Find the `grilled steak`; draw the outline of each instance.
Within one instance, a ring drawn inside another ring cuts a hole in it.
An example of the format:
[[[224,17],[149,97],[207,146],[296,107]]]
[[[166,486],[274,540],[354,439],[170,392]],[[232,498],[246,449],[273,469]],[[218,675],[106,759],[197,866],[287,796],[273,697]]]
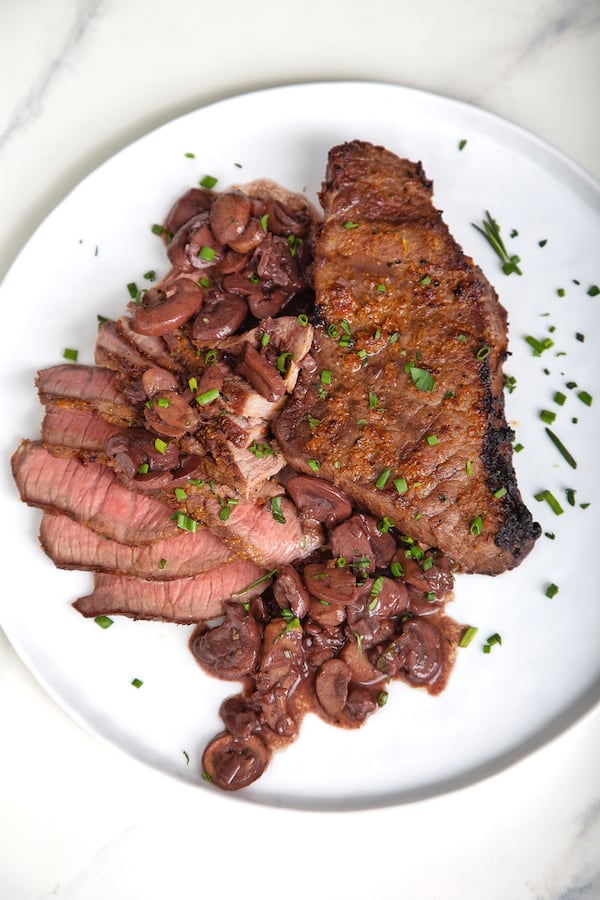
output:
[[[244,602],[261,593],[268,584],[268,579],[253,587],[249,587],[264,576],[265,571],[248,560],[237,560],[197,576],[169,581],[144,580],[140,578],[102,574],[94,575],[94,592],[75,601],[73,605],[84,617],[94,617],[99,615],[121,614],[137,619],[149,619],[167,621],[183,624],[190,624],[217,617],[223,613],[223,603],[239,592]]]
[[[144,547],[138,547],[112,540],[65,516],[46,512],[42,518],[40,529],[40,542],[44,550],[57,567],[65,569],[90,570],[112,574],[128,575],[159,580],[169,580],[196,575],[232,561],[234,555],[221,540],[206,529],[201,529],[196,532],[186,532],[176,539],[158,540]]]
[[[521,499],[512,464],[511,432],[504,415],[502,364],[507,352],[507,315],[490,283],[452,237],[431,200],[432,188],[420,165],[399,158],[381,147],[355,141],[331,149],[321,197],[325,218],[317,244],[314,277],[318,323],[311,353],[317,364],[316,375],[303,374],[292,399],[273,427],[289,461],[296,470],[319,474],[344,490],[358,506],[382,520],[386,516],[397,528],[423,544],[442,549],[462,571],[497,574],[518,564],[530,550],[540,531]]]
[[[23,441],[11,458],[13,475],[23,501],[32,506],[64,514],[115,540],[141,547],[161,539],[180,536],[182,532],[171,518],[171,509],[152,497],[127,489],[107,466],[100,463],[83,464],[73,459],[64,459],[53,456],[38,442]]]

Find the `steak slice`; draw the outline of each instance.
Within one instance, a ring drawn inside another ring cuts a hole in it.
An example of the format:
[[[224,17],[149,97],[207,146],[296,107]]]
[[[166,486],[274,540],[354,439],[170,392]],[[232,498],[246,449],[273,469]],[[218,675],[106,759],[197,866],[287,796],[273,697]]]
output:
[[[273,428],[290,464],[297,470],[320,475],[343,489],[359,507],[380,519],[387,517],[398,529],[423,544],[440,548],[460,570],[495,575],[515,566],[528,554],[541,531],[521,499],[512,463],[512,433],[505,419],[502,368],[507,352],[507,314],[482,272],[456,243],[431,200],[432,188],[420,165],[400,158],[383,148],[355,140],[331,149],[321,199],[326,217],[316,247],[314,278],[318,324],[311,353],[317,364],[316,376],[302,375],[293,398]]]
[[[153,581],[140,578],[102,574],[95,574],[93,592],[72,603],[76,610],[86,617],[95,617],[99,615],[123,615],[137,619],[161,620],[182,624],[191,624],[220,616],[223,611],[223,604],[235,594],[240,594],[244,602],[263,592],[269,582],[269,578],[255,586],[251,586],[265,575],[265,570],[248,560],[240,559],[197,576],[169,581]]]
[[[41,429],[41,439],[44,446],[52,449],[54,454],[76,456],[80,451],[82,458],[90,459],[95,456],[100,461],[106,461],[106,445],[109,439],[123,431],[121,426],[110,423],[92,409],[72,407],[66,407],[56,403],[47,403]]]
[[[157,580],[170,580],[196,575],[232,561],[233,554],[220,539],[204,528],[194,533],[186,532],[177,539],[159,540],[145,547],[136,547],[107,538],[63,515],[44,512],[40,528],[40,542],[43,549],[57,567],[65,569],[88,570],[113,574],[128,575]]]
[[[70,363],[58,365],[38,371],[36,378],[36,384],[41,404],[56,402],[66,407],[70,406],[95,409],[109,421],[122,425],[128,425],[136,418],[136,409],[121,391],[118,376],[115,372],[107,368]]]
[[[141,546],[163,539],[181,536],[182,532],[172,519],[170,508],[153,497],[127,489],[106,465],[92,462],[85,465],[72,458],[65,459],[53,456],[40,443],[24,440],[12,456],[11,462],[13,475],[23,501],[32,506],[55,512],[61,512],[98,532],[123,543]]]

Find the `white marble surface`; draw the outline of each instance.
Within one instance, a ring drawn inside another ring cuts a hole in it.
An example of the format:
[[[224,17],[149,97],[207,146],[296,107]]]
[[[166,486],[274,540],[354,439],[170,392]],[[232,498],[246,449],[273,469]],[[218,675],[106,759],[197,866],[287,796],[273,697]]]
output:
[[[597,711],[549,746],[500,775],[460,792],[396,809],[344,814],[295,813],[258,808],[227,798],[203,796],[144,767],[85,733],[39,686],[0,633],[0,897],[9,900],[56,897],[62,900],[188,897],[219,891],[220,896],[357,898],[367,896],[431,900],[575,900],[600,897],[600,716]],[[115,150],[176,115],[237,92],[278,84],[326,79],[367,79],[410,85],[467,100],[526,127],[556,145],[595,175],[600,176],[600,9],[596,0],[426,0],[414,5],[401,0],[287,3],[233,0],[219,5],[180,0],[174,5],[145,0],[4,0],[0,5],[0,276],[31,232],[69,189]],[[19,603],[18,573],[10,573],[11,589]]]

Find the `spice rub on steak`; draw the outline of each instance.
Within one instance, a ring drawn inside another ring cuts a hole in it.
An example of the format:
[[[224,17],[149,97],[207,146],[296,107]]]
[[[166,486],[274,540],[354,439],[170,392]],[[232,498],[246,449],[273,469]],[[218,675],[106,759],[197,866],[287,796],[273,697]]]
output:
[[[504,413],[502,365],[507,353],[507,314],[485,276],[454,240],[431,200],[432,186],[420,166],[370,143],[354,141],[332,148],[320,199],[325,213],[313,262],[317,325],[311,354],[317,366],[314,374],[303,373],[289,403],[273,427],[289,463],[297,470],[317,474],[343,489],[358,507],[390,522],[425,546],[439,547],[461,571],[495,575],[516,566],[530,550],[541,531],[522,501],[512,463],[511,432]]]

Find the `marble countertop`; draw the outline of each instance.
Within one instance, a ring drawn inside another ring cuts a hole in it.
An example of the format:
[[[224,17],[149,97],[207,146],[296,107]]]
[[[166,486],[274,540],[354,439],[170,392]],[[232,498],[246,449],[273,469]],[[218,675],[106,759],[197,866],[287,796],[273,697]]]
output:
[[[39,685],[0,632],[0,896],[9,900],[115,900],[197,896],[205,890],[227,896],[305,898],[403,897],[412,900],[571,900],[600,897],[600,716],[597,710],[549,745],[500,774],[460,791],[397,808],[354,813],[315,813],[268,809],[197,792],[140,764],[87,733]],[[324,80],[371,80],[407,85],[464,100],[519,124],[555,145],[596,177],[600,177],[600,11],[596,0],[446,0],[326,3],[309,0],[295,7],[270,0],[209,5],[185,0],[170,5],[151,0],[31,0],[0,4],[0,188],[3,212],[0,228],[0,277],[34,229],[69,190],[116,150],[177,115],[243,91],[282,84]],[[6,587],[18,595],[18,573],[10,573]]]

